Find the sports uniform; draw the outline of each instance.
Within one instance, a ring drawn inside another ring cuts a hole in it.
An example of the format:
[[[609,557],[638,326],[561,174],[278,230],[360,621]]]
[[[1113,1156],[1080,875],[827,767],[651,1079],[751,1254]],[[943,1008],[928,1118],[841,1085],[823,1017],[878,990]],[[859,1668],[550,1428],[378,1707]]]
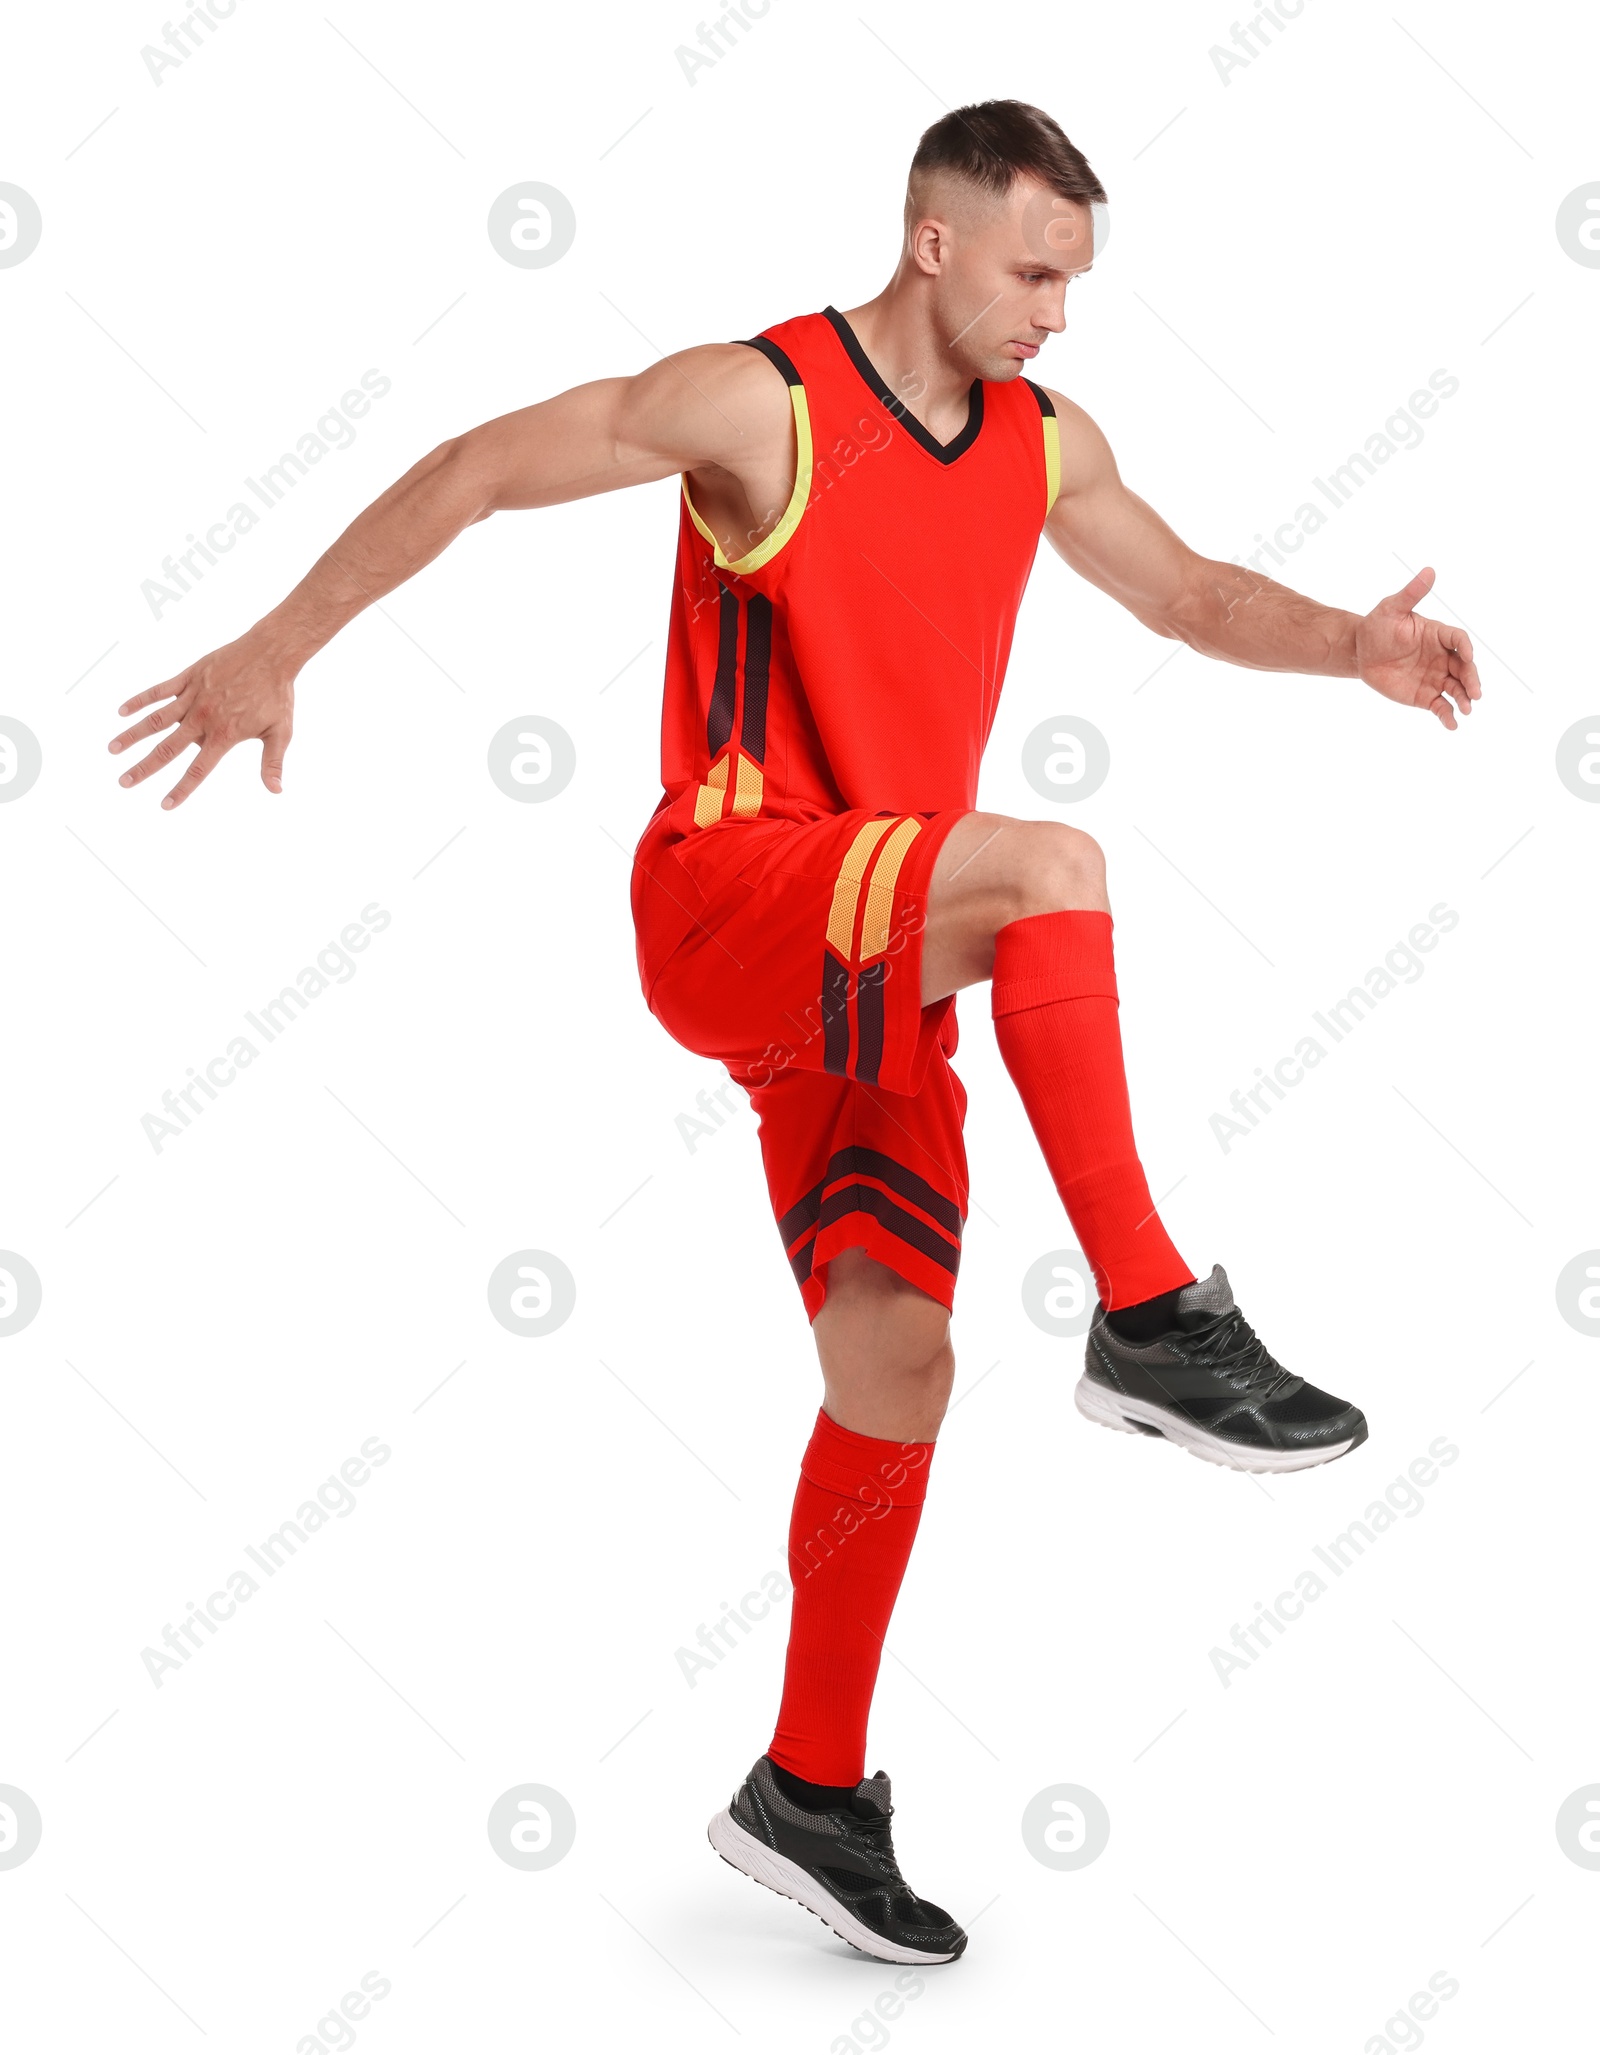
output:
[[[773,1210],[809,1316],[822,1305],[831,1256],[854,1244],[950,1306],[968,1197],[953,997],[921,1006],[921,940],[929,881],[944,834],[975,805],[979,762],[993,722],[1016,615],[1058,479],[1057,424],[1049,398],[1029,381],[972,383],[965,428],[941,445],[881,380],[843,317],[832,308],[780,323],[752,341],[788,383],[798,452],[793,493],[774,530],[744,556],[727,559],[683,490],[662,729],[662,798],[637,847],[632,892],[640,977],[650,1008],[681,1044],[722,1061],[755,1105]]]
[[[768,536],[730,561],[683,490],[662,731],[662,800],[638,843],[631,890],[641,982],[651,1009],[678,1042],[725,1065],[755,1106],[771,1202],[809,1316],[822,1308],[832,1257],[854,1245],[950,1307],[968,1198],[954,998],[921,1005],[921,952],[930,880],[944,836],[973,808],[1019,604],[1059,482],[1058,424],[1048,395],[1027,381],[972,383],[963,431],[941,445],[886,385],[834,308],[779,324],[752,341],[787,382],[798,454],[791,499]],[[1124,1075],[1109,913],[1077,907],[1026,915],[996,929],[990,993],[997,1043],[1101,1292],[1078,1406],[1102,1424],[1167,1435],[1211,1459],[1261,1469],[1328,1459],[1366,1434],[1361,1414],[1283,1372],[1241,1319],[1221,1268],[1202,1286],[1164,1231],[1138,1159]],[[934,1442],[894,1443],[848,1429],[822,1409],[802,1459],[787,1547],[794,1592],[782,1698],[770,1746],[708,1833],[732,1865],[815,1911],[848,1940],[891,1962],[949,1962],[967,1943],[952,1915],[910,1892],[893,1856],[888,1779],[864,1777],[866,1730],[883,1641],[922,1514]]]

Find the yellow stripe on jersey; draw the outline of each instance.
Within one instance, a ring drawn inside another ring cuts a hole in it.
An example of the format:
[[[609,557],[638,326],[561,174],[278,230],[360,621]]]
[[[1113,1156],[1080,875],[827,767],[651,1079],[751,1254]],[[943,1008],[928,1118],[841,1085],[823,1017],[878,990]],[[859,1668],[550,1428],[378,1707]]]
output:
[[[800,524],[811,490],[813,467],[813,447],[807,400],[803,386],[789,386],[796,438],[796,474],[792,492],[781,519],[767,537],[742,558],[728,560],[712,531],[701,518],[689,495],[687,475],[682,480],[683,499],[695,528],[712,549],[716,567],[740,575],[755,571],[769,562],[784,547]]]
[[[1060,448],[1059,421],[1053,413],[1042,417],[1046,480],[1046,516],[1050,513],[1058,496],[1060,487]]]
[[[901,820],[883,846],[873,867],[863,920],[861,958],[863,962],[882,953],[887,948],[893,908],[893,893],[905,856],[921,825],[916,819],[908,817]]]
[[[721,817],[722,803],[728,780],[728,759],[725,754],[711,770],[707,781],[699,786],[694,813],[694,823],[697,828],[704,828]]]
[[[763,771],[761,766],[741,753],[737,763],[735,795],[731,809],[732,817],[750,819],[759,813],[763,794]]]
[[[841,865],[834,890],[827,929],[827,943],[844,962],[850,961],[852,937],[863,877],[869,857],[882,836],[894,824],[890,818],[867,820],[856,834]]]

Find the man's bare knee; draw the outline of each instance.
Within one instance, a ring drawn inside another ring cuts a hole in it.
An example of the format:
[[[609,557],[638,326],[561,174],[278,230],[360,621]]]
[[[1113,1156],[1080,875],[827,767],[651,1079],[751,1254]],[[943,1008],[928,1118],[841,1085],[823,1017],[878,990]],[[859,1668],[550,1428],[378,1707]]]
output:
[[[854,1248],[843,1251],[828,1264],[828,1294],[812,1325],[824,1377],[826,1411],[842,1426],[873,1438],[920,1441],[933,1440],[946,1409],[955,1374],[947,1308],[886,1266]]]
[[[921,999],[924,1005],[992,975],[996,935],[1005,925],[1033,915],[1068,910],[1109,911],[1103,854],[1092,836],[1065,824],[974,812],[965,816],[947,836],[935,862],[922,955]]]
[[[1016,919],[1061,910],[1108,910],[1105,861],[1100,845],[1086,833],[1062,822],[1020,823],[1008,882]]]
[[[935,1355],[948,1341],[949,1309],[888,1266],[870,1257],[863,1248],[851,1247],[840,1251],[827,1266],[827,1296],[812,1325],[821,1351],[833,1342],[840,1351],[870,1351],[913,1366]]]

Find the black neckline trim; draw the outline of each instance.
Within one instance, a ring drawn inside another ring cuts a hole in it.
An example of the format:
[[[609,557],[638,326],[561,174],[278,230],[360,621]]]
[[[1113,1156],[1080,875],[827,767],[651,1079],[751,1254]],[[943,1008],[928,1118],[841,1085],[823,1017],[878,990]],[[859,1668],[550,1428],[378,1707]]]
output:
[[[923,449],[943,464],[952,463],[970,447],[982,427],[984,412],[983,381],[975,379],[969,389],[969,409],[967,423],[952,441],[941,444],[884,382],[843,315],[831,304],[822,310],[860,376],[877,399]]]

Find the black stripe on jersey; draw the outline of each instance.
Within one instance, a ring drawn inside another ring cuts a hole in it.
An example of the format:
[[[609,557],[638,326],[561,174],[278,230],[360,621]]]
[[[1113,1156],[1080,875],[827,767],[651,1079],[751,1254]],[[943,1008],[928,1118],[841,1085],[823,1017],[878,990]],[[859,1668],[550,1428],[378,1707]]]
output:
[[[1056,410],[1047,392],[1043,388],[1024,378],[1023,382],[1033,394],[1039,407],[1042,417],[1054,417]]]
[[[885,408],[921,446],[942,463],[948,464],[956,460],[973,442],[981,429],[984,411],[983,381],[975,379],[969,389],[967,423],[950,443],[940,443],[884,382],[844,317],[830,304],[823,312],[864,382]]]
[[[829,949],[825,949],[822,976],[821,1003],[824,1031],[824,1069],[830,1073],[843,1076],[847,1073],[849,1042],[848,998],[849,968]]]
[[[732,731],[736,688],[739,599],[726,584],[720,587],[719,640],[716,675],[708,714],[707,737],[710,758],[714,761],[728,742]]]
[[[779,1228],[786,1248],[820,1218],[823,1191],[830,1182],[848,1174],[872,1176],[907,1198],[959,1240],[962,1232],[962,1216],[956,1205],[920,1176],[878,1151],[856,1144],[837,1150],[830,1159],[824,1177],[779,1219]]]
[[[792,361],[780,347],[764,336],[759,337],[738,340],[739,344],[757,350],[771,361],[784,377],[790,387],[800,387],[804,383]]]
[[[769,671],[773,616],[772,602],[764,594],[752,593],[747,602],[744,674],[744,699],[741,723],[741,746],[744,754],[759,764],[764,762]]]
[[[880,958],[860,971],[857,981],[857,1043],[856,1076],[859,1081],[876,1084],[878,1080],[884,1037],[884,986],[888,965],[886,958]]]

